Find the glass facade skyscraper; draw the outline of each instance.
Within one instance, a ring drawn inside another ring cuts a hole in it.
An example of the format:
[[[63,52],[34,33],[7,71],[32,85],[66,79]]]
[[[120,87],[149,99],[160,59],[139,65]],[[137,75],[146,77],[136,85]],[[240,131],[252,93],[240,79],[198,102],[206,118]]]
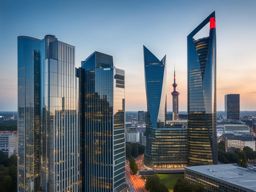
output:
[[[91,192],[111,192],[122,191],[126,189],[125,174],[125,75],[123,70],[114,67],[112,56],[98,52],[94,52],[84,61],[82,61],[82,65],[77,74],[80,82],[80,112],[81,134],[81,165],[82,187],[82,191]]]
[[[182,168],[187,165],[187,127],[172,127],[166,124],[166,80],[166,55],[161,61],[154,55],[144,46],[144,59],[145,75],[146,93],[147,103],[146,138],[146,148],[144,156],[144,163],[148,166],[157,169],[163,169]]]
[[[216,35],[215,16],[215,12],[213,12],[197,27],[187,36],[188,52],[188,145],[189,149],[188,160],[190,165],[209,164],[217,163],[217,150],[216,127]],[[195,40],[194,37],[208,22],[210,25],[210,29],[209,36]]]
[[[238,94],[229,94],[225,95],[225,109],[227,117],[227,119],[232,120],[239,120],[240,118],[240,95]]]
[[[48,35],[42,40],[24,36],[18,37],[18,192],[47,191],[57,192],[64,191],[79,191],[79,133],[77,109],[77,101],[75,75],[75,47],[62,42],[52,35]]]
[[[165,124],[166,110],[166,56],[163,57],[161,61],[151,52],[144,46],[143,48],[144,50],[144,59],[145,81],[146,86],[147,108],[147,128],[151,128],[156,129],[154,128],[163,127]]]

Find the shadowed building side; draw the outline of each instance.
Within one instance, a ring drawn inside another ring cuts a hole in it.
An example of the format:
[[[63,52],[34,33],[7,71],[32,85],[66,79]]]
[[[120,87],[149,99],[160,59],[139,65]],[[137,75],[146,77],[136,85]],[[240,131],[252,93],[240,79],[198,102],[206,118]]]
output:
[[[81,142],[81,167],[82,191],[99,192],[109,192],[122,191],[126,189],[125,176],[125,75],[124,70],[119,69],[114,67],[113,62],[113,57],[99,52],[94,52],[84,61],[82,61],[82,65],[77,74],[80,79],[80,108]]]

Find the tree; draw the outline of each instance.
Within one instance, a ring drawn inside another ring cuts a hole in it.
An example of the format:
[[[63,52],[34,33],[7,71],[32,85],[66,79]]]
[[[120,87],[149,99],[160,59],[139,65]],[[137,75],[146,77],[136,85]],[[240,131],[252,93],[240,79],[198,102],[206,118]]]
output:
[[[133,175],[137,174],[138,170],[137,164],[136,163],[134,159],[132,158],[130,158],[129,161],[131,171]]]
[[[126,158],[128,159],[132,157],[131,152],[132,154],[132,147],[131,143],[126,143]]]
[[[8,156],[4,153],[0,153],[0,192],[7,192],[5,191],[12,192],[16,192],[17,190],[17,161],[16,156],[11,156],[8,160]]]
[[[136,158],[140,155],[144,154],[145,147],[143,145],[136,143],[131,143],[127,142],[126,145],[126,155],[127,159],[132,158],[130,157]]]
[[[244,152],[242,151],[237,153],[239,154],[238,155],[239,159],[238,164],[239,166],[244,167],[246,168],[247,166],[248,161]]]
[[[253,150],[252,148],[251,150],[251,148],[247,146],[243,148],[243,151],[248,159],[255,159],[256,157],[255,158],[255,154]]]
[[[159,177],[156,175],[152,175],[154,176],[149,176],[146,181],[145,187],[148,191],[153,192],[168,192],[168,190],[166,186],[161,183]]]

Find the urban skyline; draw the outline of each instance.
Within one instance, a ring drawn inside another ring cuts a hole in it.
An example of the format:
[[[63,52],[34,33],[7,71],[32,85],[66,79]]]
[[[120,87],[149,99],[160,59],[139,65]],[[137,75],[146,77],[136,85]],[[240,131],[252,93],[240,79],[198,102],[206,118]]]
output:
[[[31,2],[25,5],[19,2],[14,3],[11,1],[1,2],[0,22],[6,28],[1,28],[1,41],[5,46],[1,47],[1,78],[0,87],[3,91],[0,96],[0,102],[1,110],[16,110],[17,103],[16,64],[16,36],[24,34],[39,37],[49,34],[54,34],[77,47],[76,66],[78,66],[84,55],[96,50],[110,53],[114,57],[117,66],[125,69],[127,82],[126,94],[127,100],[127,110],[146,110],[145,88],[141,72],[143,68],[143,60],[141,46],[145,43],[158,57],[167,54],[167,60],[168,88],[172,82],[172,73],[175,65],[179,83],[180,101],[180,111],[186,111],[186,35],[193,27],[193,23],[198,23],[200,19],[214,10],[218,13],[218,48],[217,105],[217,110],[224,110],[224,95],[228,93],[241,93],[241,110],[254,110],[255,106],[255,91],[253,86],[245,82],[253,82],[255,77],[253,73],[255,57],[253,51],[255,47],[255,39],[251,38],[255,27],[253,24],[255,1],[249,1],[245,3],[240,1],[224,2],[213,1],[208,3],[201,1],[191,3],[174,1],[150,2],[133,2],[119,3],[112,1],[101,4],[99,10],[92,12],[91,10],[99,5],[100,1],[83,3],[79,2],[75,5],[68,3],[53,2],[48,10],[49,16],[45,19],[34,13],[40,8],[44,11],[48,2]],[[54,10],[59,5],[63,10],[74,9],[79,10],[73,15],[63,15],[62,9]],[[85,15],[78,5],[88,7],[90,11]],[[158,10],[156,15],[151,15],[149,10],[153,7]],[[84,23],[75,18],[85,18],[85,24],[90,27],[84,30]],[[108,25],[112,29],[111,33],[102,29]],[[66,22],[73,23],[68,33]],[[168,101],[171,101],[171,94],[168,89]],[[151,30],[153,25],[162,30]],[[113,14],[109,14],[112,6],[115,8]],[[168,110],[171,110],[171,103],[167,102]],[[107,15],[105,24],[103,24],[103,16]],[[142,96],[133,99],[134,94]],[[176,17],[180,17],[180,22],[176,22]],[[115,18],[116,13],[121,17]],[[132,9],[135,14],[130,14]],[[242,33],[244,38],[239,38]],[[34,20],[30,19],[33,14]],[[175,10],[178,6],[179,11]]]
[[[254,76],[253,72],[255,68],[254,39],[249,41],[248,34],[252,34],[246,13],[252,16],[256,15],[251,7],[246,7],[238,0],[232,0],[236,3],[215,1],[209,3],[199,0],[194,3],[184,0],[171,2],[164,0],[159,3],[144,0],[128,2],[91,0],[73,2],[58,0],[45,2],[28,0],[24,3],[14,0],[0,2],[0,10],[6,19],[0,19],[0,25],[6,26],[2,31],[1,62],[16,62],[16,75],[5,70],[13,71],[12,65],[3,65],[0,74],[0,121],[0,161],[1,189],[12,192],[45,191],[54,192],[70,191],[101,192],[145,192],[149,191],[166,192],[171,190],[176,192],[193,191],[218,191],[224,189],[231,192],[235,189],[256,191],[256,185],[248,179],[250,174],[243,174],[249,171],[256,173],[256,105],[254,101]],[[221,178],[221,167],[227,165],[227,175],[234,171],[240,176],[241,182],[235,182]],[[251,6],[255,4],[252,0],[247,0]],[[233,23],[227,22],[231,14]],[[249,32],[241,37],[242,30]],[[14,37],[16,42],[13,47],[11,42]],[[14,10],[13,16],[6,10]],[[248,181],[248,186],[244,185],[242,181]],[[216,171],[214,179],[211,175]],[[186,66],[181,65],[185,60]],[[13,102],[16,97],[17,103]]]

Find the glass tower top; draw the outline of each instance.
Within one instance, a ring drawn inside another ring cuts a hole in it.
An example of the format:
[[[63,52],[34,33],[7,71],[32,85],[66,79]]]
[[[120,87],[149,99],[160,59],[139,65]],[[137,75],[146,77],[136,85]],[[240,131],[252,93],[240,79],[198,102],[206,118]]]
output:
[[[143,45],[144,53],[144,60],[145,80],[146,86],[147,108],[148,112],[147,117],[147,123],[149,128],[153,128],[162,127],[165,125],[166,105],[166,56],[163,57],[161,61],[151,52],[144,46]]]
[[[204,164],[211,164],[217,162],[217,152],[216,129],[216,35],[215,12],[213,12],[197,27],[187,36],[188,52],[188,110],[189,150],[189,165]],[[209,30],[209,36],[195,40],[194,37],[207,23],[210,23]]]

